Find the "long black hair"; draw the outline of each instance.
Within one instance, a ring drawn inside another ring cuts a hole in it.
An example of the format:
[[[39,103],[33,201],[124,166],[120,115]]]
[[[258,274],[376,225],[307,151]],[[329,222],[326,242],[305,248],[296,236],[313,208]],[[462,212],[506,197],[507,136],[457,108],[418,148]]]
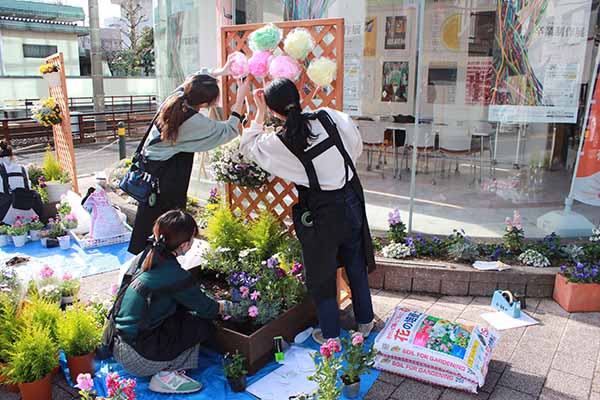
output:
[[[315,140],[317,136],[312,133],[310,127],[310,118],[311,114],[303,114],[300,103],[300,96],[295,84],[290,79],[281,78],[272,81],[264,88],[265,99],[267,106],[272,110],[286,117],[286,121],[283,127],[283,135],[285,140],[289,141],[294,149],[300,151],[304,151],[309,145],[311,140]]]
[[[173,143],[177,142],[179,128],[184,121],[186,112],[192,107],[207,103],[208,104],[213,103],[218,97],[220,92],[218,84],[216,79],[209,75],[201,74],[195,74],[188,78],[182,86],[183,90],[172,95],[168,98],[162,106],[157,120],[157,124],[161,131],[161,138],[166,141],[170,141]]]

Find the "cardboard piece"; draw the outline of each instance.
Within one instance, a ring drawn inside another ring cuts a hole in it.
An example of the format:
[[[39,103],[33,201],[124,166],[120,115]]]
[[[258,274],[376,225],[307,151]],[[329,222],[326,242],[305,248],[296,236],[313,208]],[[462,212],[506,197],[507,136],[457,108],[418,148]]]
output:
[[[521,311],[520,318],[513,318],[507,314],[499,311],[500,312],[493,312],[481,314],[481,317],[496,329],[499,330],[504,330],[518,328],[538,324],[539,322],[528,315],[524,312]]]

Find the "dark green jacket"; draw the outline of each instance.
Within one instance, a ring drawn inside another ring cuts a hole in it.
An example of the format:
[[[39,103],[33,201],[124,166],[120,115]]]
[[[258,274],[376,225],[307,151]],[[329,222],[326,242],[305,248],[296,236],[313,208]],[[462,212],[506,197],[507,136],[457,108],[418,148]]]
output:
[[[174,314],[179,307],[194,312],[202,318],[213,319],[217,316],[219,308],[218,303],[206,295],[196,282],[185,285],[183,289],[153,297],[149,309],[146,313],[147,318],[144,328],[151,330],[160,326],[166,319]],[[125,293],[121,307],[115,318],[116,328],[120,335],[127,341],[133,340],[137,337],[141,320],[146,307],[145,300],[130,286]],[[139,278],[144,285],[151,289],[158,289],[191,279],[191,274],[182,268],[176,259],[172,257],[153,266],[149,271],[143,272]],[[138,262],[137,258],[134,262]]]

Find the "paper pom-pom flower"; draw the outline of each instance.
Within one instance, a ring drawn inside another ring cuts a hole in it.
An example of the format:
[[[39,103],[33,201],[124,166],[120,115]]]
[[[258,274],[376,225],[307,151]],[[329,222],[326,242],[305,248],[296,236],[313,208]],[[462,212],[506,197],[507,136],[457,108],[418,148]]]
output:
[[[247,56],[240,52],[234,52],[228,57],[231,61],[230,70],[232,75],[235,79],[248,75],[249,69],[249,65]]]
[[[296,80],[300,73],[300,67],[298,63],[292,58],[288,56],[283,55],[277,56],[272,59],[269,68],[269,72],[270,76],[274,79],[279,78],[286,78],[292,80]]]
[[[308,55],[313,49],[315,45],[313,38],[309,31],[303,28],[297,28],[289,32],[284,41],[284,50],[287,54],[296,59],[301,60],[307,57]]]
[[[337,66],[336,62],[328,58],[322,57],[312,61],[309,66],[307,70],[307,75],[316,85],[320,87],[324,87],[330,84],[334,80],[337,70]]]
[[[251,33],[249,37],[249,45],[253,52],[260,51],[272,50],[276,48],[281,40],[282,36],[282,31],[273,24],[269,24]]]
[[[269,51],[262,51],[258,52],[254,52],[248,63],[249,68],[249,72],[256,77],[263,77],[267,75],[269,70],[269,61],[272,55]]]

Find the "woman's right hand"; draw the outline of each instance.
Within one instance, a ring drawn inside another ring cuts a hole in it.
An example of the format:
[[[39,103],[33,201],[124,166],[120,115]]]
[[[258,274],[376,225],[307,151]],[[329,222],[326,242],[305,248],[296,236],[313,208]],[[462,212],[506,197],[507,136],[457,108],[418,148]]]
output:
[[[237,80],[237,85],[236,100],[231,109],[231,111],[241,114],[244,103],[246,97],[250,91],[250,79],[245,79],[245,80],[241,78]]]
[[[254,100],[257,108],[257,112],[262,113],[260,114],[265,115],[267,107],[264,93],[264,89],[258,89],[253,92],[253,94]]]

